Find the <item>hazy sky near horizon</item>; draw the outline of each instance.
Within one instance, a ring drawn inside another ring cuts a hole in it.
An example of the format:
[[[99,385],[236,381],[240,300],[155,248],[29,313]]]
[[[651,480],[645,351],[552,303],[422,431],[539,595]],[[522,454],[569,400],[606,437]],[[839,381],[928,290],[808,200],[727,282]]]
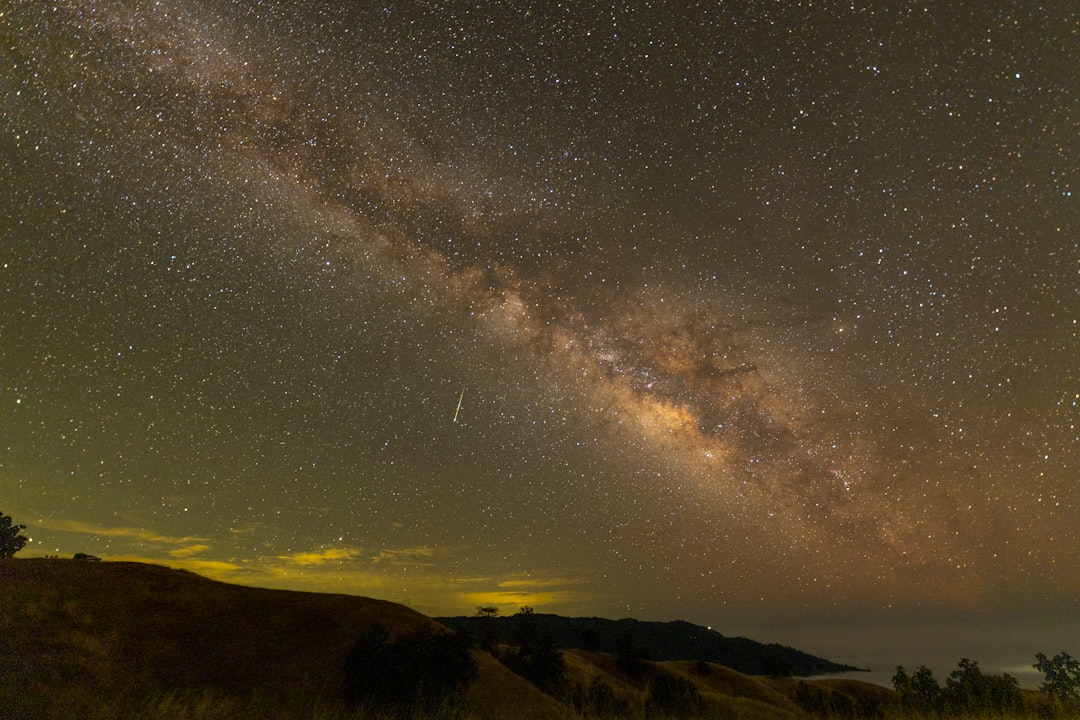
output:
[[[238,583],[368,595],[402,602],[429,614],[469,613],[480,603],[569,614],[692,620],[728,633],[973,618],[1042,626],[1063,645],[1029,650],[1080,652],[1080,187],[1080,15],[1073,4],[947,3],[356,3],[73,0],[13,1],[0,10],[0,510],[29,526],[27,555],[82,553],[162,562]]]

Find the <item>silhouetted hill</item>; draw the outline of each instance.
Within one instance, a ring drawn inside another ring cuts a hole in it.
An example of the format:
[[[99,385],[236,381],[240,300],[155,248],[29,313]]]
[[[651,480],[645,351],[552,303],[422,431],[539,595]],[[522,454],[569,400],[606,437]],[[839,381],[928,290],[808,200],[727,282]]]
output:
[[[413,632],[430,620],[403,605],[362,597],[253,588],[213,581],[191,573],[150,564],[43,559],[0,559],[0,715],[4,720],[158,718],[352,718],[342,702],[343,663],[355,641],[379,622],[394,637]],[[570,717],[565,708],[483,652],[473,652],[481,674],[467,692],[470,718],[520,718],[522,706],[529,708],[529,716],[557,720]]]
[[[782,645],[760,643],[743,637],[727,637],[713,630],[682,621],[666,622],[648,622],[631,619],[611,620],[596,618],[573,618],[538,613],[531,616],[537,635],[547,638],[556,648],[594,650],[618,655],[630,653],[642,659],[657,661],[686,660],[700,660],[725,666],[747,675],[781,675],[804,676],[861,670],[852,666],[837,663]],[[517,618],[513,616],[491,618],[467,616],[436,618],[440,623],[479,642],[494,640],[499,643],[514,644]]]
[[[191,573],[148,564],[47,559],[0,559],[0,717],[4,720],[247,720],[355,720],[385,716],[361,709],[358,715],[343,703],[343,665],[355,641],[379,623],[393,639],[411,635],[431,619],[395,603],[360,597],[252,588],[213,581]],[[588,718],[694,717],[698,720],[804,720],[808,717],[884,717],[901,706],[894,691],[854,680],[804,680],[784,674],[847,668],[786,647],[733,638],[685,622],[657,623],[534,615],[534,641],[547,636],[563,646],[586,645],[563,653],[561,679],[548,687],[548,695],[500,662],[521,669],[513,631],[516,618],[504,618],[487,625],[512,643],[498,646],[496,655],[472,649],[479,673],[464,693],[464,708],[455,703],[438,712],[415,715],[407,708],[392,708],[418,720],[582,720]],[[478,618],[446,618],[471,634],[485,627]],[[1025,699],[1031,717],[1048,715],[1049,705]],[[379,677],[405,677],[399,665],[381,666]],[[729,667],[746,667],[754,677]]]

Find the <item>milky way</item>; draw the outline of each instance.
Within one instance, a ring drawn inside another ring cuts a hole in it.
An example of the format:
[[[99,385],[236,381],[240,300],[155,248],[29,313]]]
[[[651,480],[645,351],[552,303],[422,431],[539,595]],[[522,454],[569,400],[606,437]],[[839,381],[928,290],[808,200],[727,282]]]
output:
[[[1077,14],[1042,15],[983,8],[770,7],[738,2],[682,10],[643,2],[568,9],[521,3],[442,7],[403,2],[356,10],[291,2],[16,2],[1,13],[3,369],[1,510],[30,526],[29,555],[77,552],[171,563],[240,582],[377,595],[433,612],[468,612],[482,601],[563,612],[722,621],[769,612],[933,608],[984,612],[1026,601],[1076,607],[1080,253],[1076,184]]]

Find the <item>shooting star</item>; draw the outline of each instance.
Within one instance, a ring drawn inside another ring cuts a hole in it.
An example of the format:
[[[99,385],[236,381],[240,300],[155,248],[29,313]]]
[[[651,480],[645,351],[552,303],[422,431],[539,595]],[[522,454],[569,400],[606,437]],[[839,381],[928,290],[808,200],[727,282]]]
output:
[[[460,412],[462,405],[463,398],[465,390],[464,387],[459,397],[459,398],[453,419],[454,424],[458,422],[458,416]]]

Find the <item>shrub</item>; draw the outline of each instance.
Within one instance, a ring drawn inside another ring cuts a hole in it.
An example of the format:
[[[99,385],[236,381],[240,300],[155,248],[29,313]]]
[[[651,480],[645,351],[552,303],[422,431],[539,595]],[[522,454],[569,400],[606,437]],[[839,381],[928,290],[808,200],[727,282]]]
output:
[[[511,670],[532,683],[545,692],[554,693],[561,687],[565,679],[565,664],[563,654],[550,643],[544,643],[531,647],[523,647],[511,652],[505,657],[504,664]]]
[[[630,704],[625,700],[617,697],[611,687],[598,676],[594,676],[587,686],[575,683],[568,695],[569,702],[579,715],[588,718],[621,718],[630,715]]]
[[[667,674],[663,674],[656,677],[650,684],[647,705],[648,715],[658,715],[662,717],[690,717],[696,715],[701,709],[702,700],[696,686],[690,681],[682,677]]]
[[[525,605],[515,617],[514,636],[518,644],[517,649],[500,658],[508,668],[531,682],[542,690],[550,694],[554,693],[560,689],[565,679],[565,664],[562,652],[558,650],[549,636],[539,631],[534,610]]]
[[[378,624],[356,641],[346,660],[343,671],[346,700],[354,707],[366,705],[381,709],[393,708],[405,711],[432,712],[441,705],[456,691],[471,682],[477,676],[477,667],[464,642],[455,634],[436,631],[430,623],[426,623],[415,632],[391,641],[385,628]]]

